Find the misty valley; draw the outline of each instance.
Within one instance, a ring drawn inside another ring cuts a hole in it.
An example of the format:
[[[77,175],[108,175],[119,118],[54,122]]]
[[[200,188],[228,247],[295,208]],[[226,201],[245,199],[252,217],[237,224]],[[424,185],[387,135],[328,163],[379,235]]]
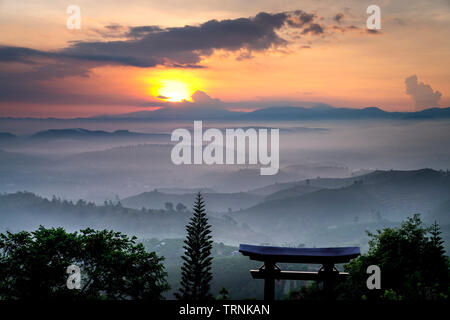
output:
[[[65,4],[55,0],[33,1],[0,0],[0,310],[10,308],[16,319],[23,313],[91,318],[132,317],[132,313],[166,319],[292,319],[312,312],[311,318],[342,315],[361,318],[368,314],[381,318],[391,315],[437,318],[447,313],[450,299],[450,51],[450,0],[344,1],[227,1],[177,0],[81,1]]]
[[[368,249],[368,231],[372,232],[387,227],[395,227],[408,217],[419,213],[425,223],[439,222],[448,246],[450,233],[450,174],[447,169],[450,162],[450,137],[439,134],[450,127],[448,120],[423,121],[409,120],[393,121],[361,120],[357,122],[340,121],[276,122],[245,122],[232,126],[243,128],[280,128],[280,169],[278,174],[269,176],[260,175],[259,165],[174,165],[169,157],[176,142],[170,141],[170,130],[179,127],[192,128],[192,122],[183,123],[75,120],[66,121],[1,119],[2,127],[17,129],[0,133],[0,232],[34,230],[40,227],[64,227],[68,232],[87,228],[115,230],[137,236],[146,248],[166,258],[165,263],[172,289],[164,295],[171,299],[178,284],[185,227],[189,220],[197,191],[203,194],[214,241],[212,291],[217,293],[225,285],[233,298],[262,297],[262,282],[252,280],[248,270],[259,267],[258,263],[241,256],[237,249],[240,243],[301,247],[359,246],[363,252]],[[285,281],[276,288],[276,296],[282,299],[293,286]],[[226,268],[233,269],[236,277],[231,279],[223,275]],[[227,128],[227,123],[220,123],[219,130]],[[31,131],[33,125],[40,131]]]

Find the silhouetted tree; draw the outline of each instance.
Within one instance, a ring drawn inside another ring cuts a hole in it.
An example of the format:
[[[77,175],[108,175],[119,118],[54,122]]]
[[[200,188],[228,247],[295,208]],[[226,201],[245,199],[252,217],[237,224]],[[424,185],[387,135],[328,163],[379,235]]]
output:
[[[87,229],[73,233],[68,233],[62,228],[56,228],[47,229],[41,226],[37,231],[0,234],[0,300],[7,299],[39,299],[43,300],[66,299],[74,300],[95,299],[162,299],[162,292],[169,289],[162,261],[154,252],[147,252],[142,244],[137,244],[135,237],[130,238],[124,234],[108,230],[98,231]],[[77,265],[81,270],[81,289],[68,289],[66,284],[68,279],[67,268],[71,265]]]
[[[444,241],[441,236],[440,228],[436,221],[435,221],[429,229],[430,236],[426,259],[428,259],[430,262],[427,274],[427,278],[431,279],[432,285],[430,293],[434,298],[438,294],[446,291],[449,281],[449,266],[448,259],[445,255]]]
[[[183,212],[187,210],[187,208],[184,204],[180,203],[179,202],[176,206],[176,211],[179,212]]]
[[[345,268],[350,274],[346,282],[342,284],[338,290],[344,299],[359,299],[363,298],[372,299],[400,299],[407,300],[430,299],[449,299],[449,277],[448,260],[443,249],[439,228],[437,224],[429,228],[425,227],[418,214],[404,221],[399,228],[386,228],[375,233],[369,233],[369,249],[367,253],[351,261]],[[381,290],[368,290],[366,286],[367,275],[366,270],[369,265],[378,265],[381,270]]]
[[[211,266],[212,257],[211,256],[212,245],[210,225],[208,223],[203,199],[199,191],[193,209],[193,215],[186,227],[187,235],[184,248],[185,252],[182,258],[184,261],[180,271],[182,271],[181,286],[179,292],[175,293],[176,298],[182,300],[203,300],[212,299],[210,292],[210,283],[212,279]]]
[[[435,221],[433,225],[430,228],[430,233],[431,237],[430,238],[432,246],[436,249],[437,253],[439,253],[442,255],[446,254],[445,253],[444,242],[441,236],[441,233],[440,228],[436,221]]]
[[[165,209],[168,211],[174,211],[173,203],[169,202],[166,202],[165,205]]]
[[[229,300],[230,298],[228,290],[224,287],[221,287],[220,291],[219,292],[219,296],[216,298],[219,300]]]

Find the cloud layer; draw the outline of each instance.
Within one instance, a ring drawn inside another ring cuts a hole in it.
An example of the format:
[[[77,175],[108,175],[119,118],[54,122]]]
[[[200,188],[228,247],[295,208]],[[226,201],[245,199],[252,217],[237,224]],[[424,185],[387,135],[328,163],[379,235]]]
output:
[[[262,12],[253,17],[221,20],[211,20],[198,25],[189,25],[182,27],[141,26],[129,27],[118,25],[109,25],[96,33],[103,41],[79,41],[71,43],[68,47],[51,51],[46,51],[30,48],[0,45],[0,64],[9,65],[25,64],[28,68],[20,68],[16,70],[9,68],[0,74],[0,101],[9,101],[60,104],[68,100],[76,104],[85,103],[90,97],[66,92],[57,92],[45,84],[45,81],[73,76],[80,77],[88,77],[91,69],[108,65],[119,65],[146,68],[162,65],[167,67],[200,68],[202,59],[212,54],[216,50],[224,50],[238,53],[238,59],[251,58],[253,53],[286,46],[290,42],[281,35],[283,27],[302,35],[320,35],[326,28],[315,21],[320,19],[314,14],[298,10],[293,12],[269,13]],[[109,103],[110,99],[91,96],[91,103]],[[132,99],[125,99],[124,104],[134,103]]]
[[[422,82],[419,83],[416,74],[406,78],[405,81],[406,89],[406,93],[412,97],[415,103],[416,109],[422,109],[431,107],[435,107],[439,106],[439,102],[442,96],[441,92],[432,90],[434,89],[431,86]]]
[[[128,28],[122,35],[126,40],[102,41],[89,42],[83,41],[78,41],[66,48],[57,51],[47,52],[27,48],[0,46],[0,61],[30,63],[35,59],[43,58],[62,59],[75,59],[81,61],[88,61],[97,65],[116,64],[140,67],[153,67],[157,65],[165,65],[174,67],[198,67],[202,57],[211,55],[214,50],[221,49],[229,51],[245,50],[249,52],[261,51],[286,45],[289,42],[277,33],[281,28],[286,27],[298,29],[299,34],[310,34],[317,35],[324,32],[324,27],[314,21],[318,19],[315,15],[298,10],[293,12],[285,12],[273,14],[262,12],[253,17],[222,20],[211,20],[196,26],[191,26],[164,28],[157,26],[141,26]],[[106,38],[110,33],[114,38],[123,27],[114,25],[106,27],[102,34]]]
[[[332,24],[326,23],[324,18],[314,13],[309,13],[301,10],[272,13],[261,12],[252,17],[219,20],[213,19],[197,25],[188,25],[181,27],[164,27],[156,25],[145,25],[132,27],[116,24],[108,25],[99,30],[93,29],[88,31],[101,40],[93,41],[76,41],[61,49],[47,51],[24,47],[0,45],[0,65],[9,66],[0,73],[0,102],[41,103],[59,105],[105,105],[164,106],[165,102],[149,97],[139,99],[126,97],[128,93],[108,95],[87,93],[83,95],[77,86],[64,85],[60,80],[69,77],[89,77],[91,69],[109,65],[129,66],[140,68],[150,68],[162,65],[169,68],[203,68],[202,61],[217,50],[235,53],[236,60],[252,59],[253,53],[276,49],[287,53],[286,46],[300,38],[299,48],[312,48],[315,39],[322,39],[336,32],[354,31],[357,27],[344,25],[347,18],[341,13],[332,15]],[[197,91],[193,104],[197,106],[209,105],[217,108],[222,106],[221,102]]]

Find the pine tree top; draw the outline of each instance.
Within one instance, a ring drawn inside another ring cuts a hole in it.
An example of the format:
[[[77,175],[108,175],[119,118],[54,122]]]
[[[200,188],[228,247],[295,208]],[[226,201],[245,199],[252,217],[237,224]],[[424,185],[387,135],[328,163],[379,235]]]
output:
[[[181,287],[175,295],[177,299],[188,300],[206,300],[211,298],[210,289],[210,283],[212,279],[211,266],[212,257],[211,256],[212,244],[211,227],[206,216],[205,203],[200,192],[196,196],[193,209],[193,214],[186,228],[187,235],[184,241],[184,245],[185,252],[182,258],[184,262],[181,268],[182,274]]]

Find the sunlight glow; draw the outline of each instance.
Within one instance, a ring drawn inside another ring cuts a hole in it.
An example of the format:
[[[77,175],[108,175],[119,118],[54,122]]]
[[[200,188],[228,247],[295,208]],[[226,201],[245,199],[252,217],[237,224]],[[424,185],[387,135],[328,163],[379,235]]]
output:
[[[165,101],[174,102],[180,102],[184,100],[191,100],[191,93],[187,84],[183,82],[174,80],[162,80],[161,83],[161,88],[158,89],[158,98]]]
[[[191,73],[183,70],[175,70],[154,70],[151,75],[147,75],[146,81],[150,86],[150,94],[160,100],[168,102],[173,102],[192,101],[191,95],[198,90],[202,90],[202,84],[198,78],[193,76]]]

